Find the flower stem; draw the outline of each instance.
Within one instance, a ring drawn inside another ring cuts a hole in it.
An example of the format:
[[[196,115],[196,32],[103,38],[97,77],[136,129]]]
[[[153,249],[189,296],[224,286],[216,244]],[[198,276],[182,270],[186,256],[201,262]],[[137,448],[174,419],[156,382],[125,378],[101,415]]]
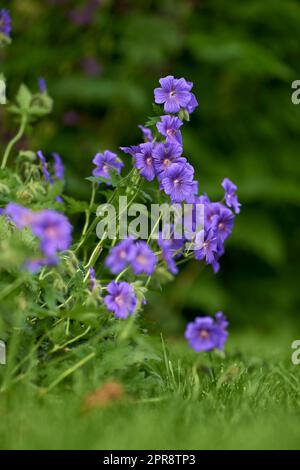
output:
[[[23,114],[21,120],[19,129],[16,135],[12,138],[8,144],[4,153],[1,165],[1,169],[5,168],[11,151],[14,145],[20,140],[24,133],[26,127],[27,121],[27,114]]]

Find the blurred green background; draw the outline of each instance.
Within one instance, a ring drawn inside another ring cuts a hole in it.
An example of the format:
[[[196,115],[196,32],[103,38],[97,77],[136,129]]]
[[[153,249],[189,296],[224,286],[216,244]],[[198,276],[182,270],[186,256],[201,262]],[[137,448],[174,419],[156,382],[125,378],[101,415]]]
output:
[[[8,80],[8,96],[12,98],[21,80],[34,89],[40,76],[45,77],[55,106],[53,114],[37,126],[24,144],[47,152],[58,151],[67,165],[67,193],[82,199],[89,197],[89,185],[82,178],[91,174],[93,154],[107,148],[117,152],[119,146],[140,143],[141,137],[137,125],[143,124],[152,112],[153,89],[160,77],[170,74],[193,81],[199,107],[183,130],[185,153],[196,168],[201,193],[207,191],[210,197],[218,199],[222,194],[220,184],[225,175],[237,183],[243,207],[221,263],[221,271],[215,277],[209,268],[200,273],[198,264],[189,263],[162,294],[156,293],[147,308],[149,317],[160,329],[182,333],[183,322],[195,316],[222,310],[227,314],[233,327],[254,327],[262,331],[290,323],[298,332],[300,325],[300,253],[300,166],[298,152],[300,137],[300,107],[291,103],[291,82],[300,78],[300,3],[295,0],[156,0],[82,0],[11,0],[0,4],[10,10],[13,23],[13,44],[0,52],[1,66]],[[7,140],[15,128],[0,110],[0,140]]]

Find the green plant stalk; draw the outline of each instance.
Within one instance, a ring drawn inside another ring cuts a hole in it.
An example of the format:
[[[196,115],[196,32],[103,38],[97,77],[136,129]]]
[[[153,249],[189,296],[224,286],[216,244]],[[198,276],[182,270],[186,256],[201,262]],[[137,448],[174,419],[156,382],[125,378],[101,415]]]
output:
[[[67,377],[70,375],[85,364],[90,360],[95,357],[96,354],[97,353],[93,352],[81,360],[72,367],[68,369],[65,371],[60,375],[46,388],[41,391],[41,395],[44,396],[62,381]]]
[[[18,131],[16,135],[12,138],[8,144],[4,153],[1,165],[1,169],[5,168],[11,151],[14,145],[20,140],[24,133],[26,128],[27,122],[27,115],[25,112],[22,116],[20,126]]]

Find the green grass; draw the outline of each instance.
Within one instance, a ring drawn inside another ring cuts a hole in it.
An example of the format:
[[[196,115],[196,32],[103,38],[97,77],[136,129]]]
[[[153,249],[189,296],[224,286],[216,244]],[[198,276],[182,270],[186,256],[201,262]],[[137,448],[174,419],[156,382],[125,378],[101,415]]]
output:
[[[83,398],[87,392],[101,386],[96,374],[91,374],[87,382],[82,370],[75,374],[71,382],[64,383],[42,398],[38,398],[36,389],[28,383],[20,384],[8,393],[0,395],[0,448],[5,449],[216,449],[296,449],[300,447],[300,367],[291,363],[291,342],[298,336],[291,331],[277,332],[249,332],[230,337],[226,358],[214,357],[215,381],[210,368],[210,359],[206,354],[196,355],[181,342],[168,340],[164,358],[161,362],[147,365],[147,374],[133,374],[124,381],[128,398],[122,402],[86,413],[82,412]],[[157,349],[163,358],[161,345],[157,342]]]

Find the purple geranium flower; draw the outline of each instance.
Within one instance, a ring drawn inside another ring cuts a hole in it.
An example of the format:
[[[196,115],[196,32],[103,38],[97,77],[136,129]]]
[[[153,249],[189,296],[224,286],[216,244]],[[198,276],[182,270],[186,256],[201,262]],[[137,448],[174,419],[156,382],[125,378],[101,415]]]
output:
[[[204,230],[204,238],[200,248],[194,251],[194,255],[196,260],[201,260],[205,259],[206,264],[212,264],[215,262],[218,252],[218,245],[216,232],[212,229]],[[202,239],[203,233],[199,232],[199,239]],[[197,244],[197,237],[196,235],[196,246]]]
[[[129,238],[119,242],[118,244],[111,249],[109,254],[105,262],[106,265],[114,275],[120,273],[133,258],[135,255],[135,247],[133,238]]]
[[[155,269],[157,262],[157,258],[146,242],[142,241],[137,241],[135,244],[135,250],[134,257],[131,259],[130,264],[134,273],[134,274],[138,275],[143,273],[148,275],[152,275]]]
[[[140,152],[140,145],[136,145],[138,146],[122,147],[120,147],[120,151],[121,149],[124,153],[129,154],[134,157],[135,157],[136,154]]]
[[[179,130],[183,123],[182,122],[178,117],[174,116],[167,115],[165,116],[161,116],[161,121],[156,124],[156,126],[161,135],[166,136],[169,140],[173,140],[174,138],[181,146],[182,144],[182,139],[181,134]]]
[[[64,166],[62,162],[61,157],[56,153],[52,153],[52,154],[54,161],[54,173],[56,178],[59,179],[63,179],[64,175]]]
[[[164,233],[160,232],[158,240],[158,244],[162,251],[162,256],[167,265],[170,272],[175,276],[178,272],[178,268],[176,264],[175,259],[181,256],[183,247],[184,241],[183,239],[174,239],[171,233],[171,238],[164,238]]]
[[[109,172],[112,170],[116,170],[120,175],[121,169],[124,165],[122,161],[118,157],[116,154],[106,149],[103,153],[99,153],[94,157],[93,162],[97,167],[93,170],[93,175],[96,177],[100,176],[105,178],[109,180],[111,177]]]
[[[187,106],[186,107],[187,112],[190,114],[195,110],[198,105],[197,99],[193,93],[190,93],[191,97],[189,102]]]
[[[178,163],[185,164],[187,160],[183,157],[181,157],[182,153],[182,147],[178,144],[179,143],[175,141],[173,142],[159,143],[153,148],[153,152],[154,166],[157,173],[160,178],[164,176],[166,171],[170,168],[173,163]]]
[[[39,271],[41,267],[48,266],[54,266],[58,264],[58,260],[57,257],[53,256],[52,257],[40,258],[31,259],[26,261],[24,265],[26,269],[32,272],[33,273],[35,273]]]
[[[216,321],[211,317],[198,317],[192,322],[188,323],[185,333],[185,338],[188,340],[189,346],[197,352],[204,351],[210,351],[216,348],[222,350],[223,350],[228,334],[226,330],[228,323],[221,311],[216,314]]]
[[[139,125],[138,128],[142,131],[145,142],[152,142],[153,140],[153,136],[151,131],[152,130],[148,128],[141,125]]]
[[[228,238],[232,231],[234,220],[234,216],[231,210],[220,204],[220,210],[218,214],[213,218],[213,224],[215,224],[218,236],[218,239],[223,243]]]
[[[4,34],[6,36],[10,37],[11,29],[11,20],[9,12],[5,9],[1,9],[0,12],[0,33]]]
[[[47,88],[45,79],[42,77],[41,76],[38,80],[38,85],[39,91],[41,94],[45,94],[47,92]]]
[[[104,299],[105,304],[109,311],[113,311],[117,318],[126,318],[130,315],[133,314],[137,304],[137,299],[132,286],[128,283],[123,281],[119,282],[111,281],[107,286],[108,295],[105,296]]]
[[[161,183],[162,187],[166,193],[170,196],[172,202],[181,202],[185,201],[189,203],[194,201],[195,194],[197,194],[198,190],[198,186],[197,182],[193,180],[194,171],[190,164],[183,164],[173,163],[170,167],[166,172],[162,179]]]
[[[155,88],[154,92],[155,102],[159,104],[164,103],[164,111],[167,113],[176,113],[180,111],[180,108],[186,108],[191,100],[191,95],[190,91],[193,85],[189,82],[187,82],[184,78],[176,79],[172,76],[167,76],[159,80],[161,87],[159,88]]]
[[[6,207],[5,209],[5,213],[8,219],[9,220],[13,222],[18,229],[22,229],[25,227],[30,226],[34,219],[36,213],[32,212],[31,210],[20,205],[15,203],[9,203]]]
[[[67,250],[71,243],[72,239],[71,235],[72,231],[72,227],[65,215],[50,209],[46,209],[42,211],[35,213],[31,226],[32,232],[41,240],[40,247],[46,257],[52,257],[59,251]]]
[[[37,155],[41,163],[42,172],[44,176],[46,182],[51,182],[51,178],[50,173],[48,169],[48,165],[46,159],[43,154],[41,150],[39,150],[38,152],[37,150]]]
[[[93,291],[96,285],[96,281],[95,272],[94,268],[89,268],[89,286],[91,291]]]
[[[143,144],[139,145],[139,151],[135,155],[135,166],[139,171],[141,175],[148,181],[152,181],[156,175],[154,166],[154,162],[152,154],[154,148],[152,143],[148,142]]]
[[[238,187],[227,178],[225,178],[222,183],[222,186],[225,191],[225,201],[228,207],[232,207],[237,215],[240,211],[241,204],[239,202],[236,194],[235,193]]]

